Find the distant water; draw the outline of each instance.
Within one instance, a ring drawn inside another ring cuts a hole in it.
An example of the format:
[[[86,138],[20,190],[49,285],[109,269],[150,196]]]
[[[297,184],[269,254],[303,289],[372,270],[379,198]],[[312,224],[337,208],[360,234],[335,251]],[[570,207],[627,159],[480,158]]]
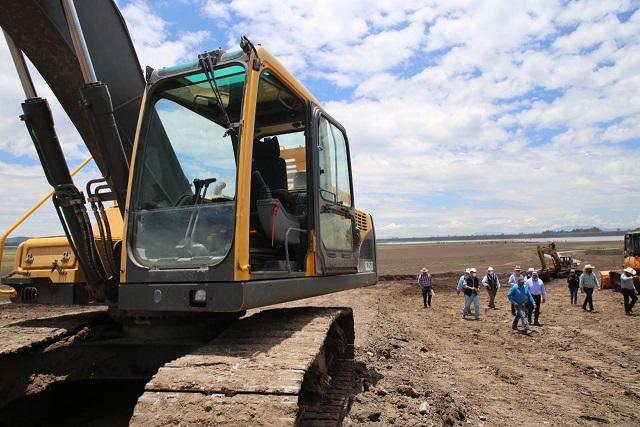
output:
[[[624,241],[624,235],[618,236],[585,236],[573,237],[551,238],[528,238],[506,239],[471,239],[451,240],[417,241],[404,241],[400,239],[392,241],[382,242],[376,243],[379,245],[414,245],[431,244],[454,243],[465,243],[488,242],[505,242],[528,243],[541,243],[554,242],[558,243],[569,242],[601,242]]]

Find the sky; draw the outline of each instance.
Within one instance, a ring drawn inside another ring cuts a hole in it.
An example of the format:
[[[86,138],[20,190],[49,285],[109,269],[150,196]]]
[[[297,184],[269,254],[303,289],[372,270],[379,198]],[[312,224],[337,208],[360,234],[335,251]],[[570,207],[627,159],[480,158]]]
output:
[[[563,1],[451,0],[445,1],[339,0],[182,0],[176,1],[118,0],[143,67],[159,67],[194,60],[198,53],[216,48],[237,49],[241,34],[271,50],[320,99],[324,108],[346,128],[350,144],[356,206],[373,214],[377,237],[410,237],[500,232],[532,232],[565,227],[637,228],[640,221],[640,1]],[[36,155],[19,115],[24,97],[6,46],[0,42],[0,229],[6,228],[49,189]],[[38,94],[50,100],[58,133],[71,168],[87,157],[85,146],[44,82],[33,69]],[[55,234],[61,230],[49,202],[13,235]],[[96,175],[96,167],[90,167],[77,178],[79,184]]]

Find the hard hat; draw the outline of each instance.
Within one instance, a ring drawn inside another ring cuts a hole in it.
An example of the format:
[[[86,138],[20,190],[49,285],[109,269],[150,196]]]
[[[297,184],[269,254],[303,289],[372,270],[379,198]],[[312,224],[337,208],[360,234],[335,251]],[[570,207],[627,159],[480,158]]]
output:
[[[469,271],[473,273],[477,272],[478,271],[474,268],[470,268]]]
[[[468,273],[466,274],[470,273],[470,268],[466,268],[465,271],[465,273]]]
[[[494,271],[493,267],[489,267],[488,266],[487,271],[493,272],[491,271]]]
[[[636,275],[636,270],[632,269],[634,268],[628,267],[624,269],[624,272],[628,273],[632,275]]]
[[[527,272],[531,272],[531,273],[535,271],[535,269],[531,267],[529,268],[528,268]]]

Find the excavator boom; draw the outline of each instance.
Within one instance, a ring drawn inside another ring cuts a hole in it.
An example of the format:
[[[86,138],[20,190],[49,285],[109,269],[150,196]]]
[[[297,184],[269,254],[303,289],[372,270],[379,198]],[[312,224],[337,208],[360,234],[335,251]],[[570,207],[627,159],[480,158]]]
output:
[[[46,81],[79,133],[103,175],[107,176],[109,172],[104,157],[104,148],[99,146],[89,118],[79,102],[81,89],[85,83],[82,70],[73,46],[71,35],[60,0],[5,0],[0,18],[0,26],[11,38],[18,49],[24,53]],[[144,88],[144,80],[140,65],[125,23],[114,1],[110,0],[75,1],[77,15],[97,79],[108,85],[114,110],[114,114],[126,158],[130,159],[138,113]]]

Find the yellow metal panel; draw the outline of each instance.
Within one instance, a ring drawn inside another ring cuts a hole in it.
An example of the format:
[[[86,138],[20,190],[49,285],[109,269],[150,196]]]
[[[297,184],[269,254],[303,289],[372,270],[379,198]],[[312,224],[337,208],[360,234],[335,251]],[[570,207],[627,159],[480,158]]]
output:
[[[117,206],[114,203],[114,206],[104,209],[109,223],[112,241],[122,240],[123,223],[123,219]],[[96,223],[93,228],[93,235],[96,240],[100,239],[99,230]]]
[[[30,239],[22,243],[26,256],[21,258],[19,267],[24,270],[51,268],[53,262],[55,261],[63,268],[67,267],[72,268],[76,266],[76,259],[68,243],[66,237],[54,237],[50,238],[46,238]]]
[[[250,279],[249,264],[249,230],[250,208],[251,178],[252,158],[255,117],[259,73],[248,66],[243,105],[241,134],[240,139],[240,150],[238,162],[238,174],[235,233],[235,257],[234,280],[239,281]],[[253,53],[248,63],[253,63]]]
[[[19,245],[16,254],[14,265],[14,276],[19,276],[31,278],[48,278],[54,283],[78,283],[86,281],[84,275],[80,270],[78,263],[65,236],[57,236],[55,237],[49,237],[29,239]],[[55,264],[58,268],[53,268]]]
[[[1,288],[0,286],[0,295],[9,297],[10,298],[15,298],[17,294],[16,293],[15,289],[14,289],[11,287],[6,287],[2,286]]]
[[[140,133],[146,102],[147,92],[146,86],[145,88],[141,102],[141,107],[138,118],[132,151],[132,157],[130,163],[130,171],[129,175],[127,196],[122,229],[121,261],[120,272],[120,283],[126,283],[126,265],[128,253],[128,240],[126,237],[128,233],[128,224],[132,191],[133,170],[136,163]]]
[[[630,267],[636,270],[640,270],[640,257],[634,256],[629,256],[624,259],[624,267]]]
[[[315,230],[311,230],[309,233],[309,249],[307,254],[305,276],[317,276],[316,263],[316,250],[317,240]]]

